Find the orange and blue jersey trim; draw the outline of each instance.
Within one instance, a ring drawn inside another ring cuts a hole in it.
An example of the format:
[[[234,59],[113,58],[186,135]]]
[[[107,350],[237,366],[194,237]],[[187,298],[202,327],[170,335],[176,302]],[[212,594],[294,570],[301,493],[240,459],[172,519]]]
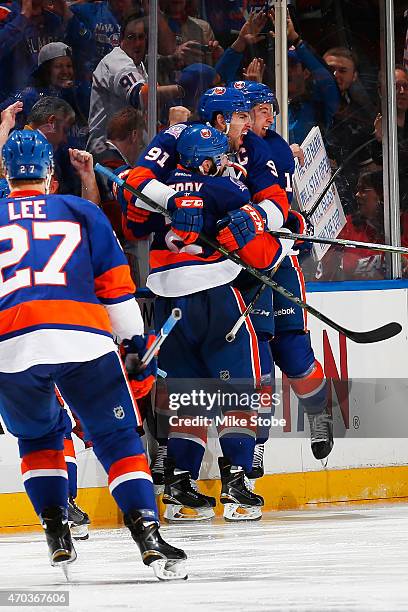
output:
[[[129,267],[127,264],[123,264],[106,271],[95,279],[94,283],[95,293],[100,301],[107,304],[120,302],[132,298],[136,290],[136,287],[131,277]]]
[[[107,311],[102,305],[68,300],[34,300],[29,302],[24,302],[0,312],[0,336],[1,340],[30,331],[41,328],[67,328],[90,331],[107,335],[112,335],[111,325]]]

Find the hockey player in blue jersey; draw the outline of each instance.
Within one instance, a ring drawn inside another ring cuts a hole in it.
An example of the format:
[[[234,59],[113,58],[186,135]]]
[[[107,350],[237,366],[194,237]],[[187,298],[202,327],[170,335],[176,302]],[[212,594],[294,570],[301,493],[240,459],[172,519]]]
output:
[[[288,378],[292,388],[299,400],[300,406],[307,415],[310,427],[312,452],[316,459],[325,459],[329,454],[333,446],[332,422],[327,410],[327,385],[322,366],[315,357],[307,328],[306,314],[304,310],[290,302],[278,293],[273,293],[273,306],[275,317],[275,333],[271,343],[274,361]],[[295,166],[291,149],[284,139],[271,128],[279,111],[276,99],[271,90],[265,85],[249,81],[239,81],[231,84],[244,93],[251,106],[252,130],[257,136],[263,138],[269,149],[270,165],[280,184],[286,190],[289,203],[293,198],[292,178]],[[274,280],[300,298],[305,300],[305,284],[296,248],[281,263],[274,275]],[[246,144],[238,153],[238,161],[248,172],[248,186],[251,192],[259,190],[258,180],[251,171],[253,160],[258,153]],[[253,476],[262,475],[263,444],[267,438],[258,438],[255,451]],[[305,233],[306,228],[302,216],[294,211],[290,212],[292,228],[296,233]],[[267,291],[263,291],[262,301],[267,298]],[[302,242],[294,246],[302,249]]]
[[[64,568],[77,558],[67,523],[67,468],[63,452],[64,418],[54,392],[55,384],[81,419],[87,439],[92,440],[94,452],[107,473],[110,492],[124,514],[124,521],[141,552],[143,562],[151,567],[160,579],[185,578],[184,552],[169,545],[160,536],[152,482],[142,444],[136,430],[139,418],[112,335],[122,339],[125,353],[134,357],[143,355],[147,344],[140,310],[133,295],[135,289],[126,260],[108,221],[96,205],[75,196],[48,195],[53,166],[52,148],[40,132],[23,130],[12,133],[2,150],[3,164],[11,190],[9,197],[0,201],[0,346],[0,413],[7,428],[18,440],[24,486],[45,530],[51,564]],[[128,374],[145,386],[147,380],[154,382],[154,361],[145,369],[132,367]]]
[[[200,230],[217,238],[229,250],[235,251],[248,263],[262,269],[273,268],[293,242],[276,240],[263,231],[267,216],[261,207],[249,204],[249,192],[241,182],[233,178],[216,176],[222,169],[221,155],[227,151],[227,138],[217,130],[201,123],[184,128],[177,142],[180,166],[168,176],[168,185],[172,192],[167,201],[167,210],[173,211],[171,225],[158,213],[151,213],[144,223],[128,221],[127,226],[137,237],[155,231],[150,258],[151,271],[146,285],[158,296],[155,305],[158,326],[168,315],[169,309],[180,307],[183,312],[183,319],[161,352],[160,364],[168,373],[169,385],[174,393],[175,381],[186,379],[212,379],[231,392],[234,378],[253,382],[243,389],[249,394],[260,387],[263,360],[271,361],[268,343],[258,341],[250,318],[233,346],[225,341],[225,334],[245,307],[241,292],[231,284],[241,269],[220,254],[200,245],[197,241]],[[189,481],[198,477],[206,442],[207,428],[193,426],[184,418],[195,416],[190,405],[170,433],[163,500],[167,506],[165,516],[171,520],[192,519],[191,514],[181,515],[183,506],[197,509],[196,518],[210,518],[215,500],[192,489]],[[251,470],[254,444],[254,426],[249,424],[250,411],[235,405],[224,413],[230,415],[241,414],[246,424],[236,428],[232,437],[229,426],[220,427],[219,435],[224,457],[220,461],[222,484],[221,500],[225,507],[224,516],[229,520],[237,520],[236,508],[245,506],[246,514],[238,517],[253,520],[260,517],[261,498],[250,491],[244,481],[245,471]],[[222,219],[227,226],[218,231],[216,223]],[[193,188],[195,194],[184,193]]]

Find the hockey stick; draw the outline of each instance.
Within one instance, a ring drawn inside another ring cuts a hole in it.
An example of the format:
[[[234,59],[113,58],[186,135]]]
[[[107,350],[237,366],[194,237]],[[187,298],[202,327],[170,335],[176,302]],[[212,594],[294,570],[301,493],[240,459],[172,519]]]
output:
[[[261,282],[269,286],[292,302],[296,304],[326,324],[344,335],[356,343],[372,343],[388,339],[396,335],[401,332],[402,326],[396,322],[392,322],[375,329],[363,332],[356,332],[343,327],[310,305],[304,302],[299,298],[258,270],[243,261],[234,253],[230,252],[214,240],[204,234],[200,233],[199,240],[225,256],[225,257],[244,269]],[[170,213],[164,208],[116,175],[107,168],[97,163],[95,166],[96,171],[105,175],[123,189],[125,189],[147,204],[153,209],[167,217],[171,217]]]
[[[354,157],[358,153],[362,150],[368,145],[375,141],[377,138],[372,138],[358,147],[344,160],[331,177],[321,193],[315,203],[310,210],[302,213],[309,222],[312,216],[317,209],[332,185],[335,179],[338,175],[344,168]]]
[[[141,364],[147,365],[149,364],[157,350],[158,350],[174,327],[177,323],[182,317],[182,311],[178,308],[174,308],[168,318],[164,323],[154,341],[143,356],[141,360]]]
[[[369,243],[358,241],[333,238],[323,238],[316,236],[310,236],[306,234],[289,233],[278,230],[272,230],[268,232],[275,237],[297,240],[302,240],[306,242],[310,242],[342,246],[353,248],[361,248],[385,252],[397,253],[403,255],[408,255],[408,248],[382,244]]]

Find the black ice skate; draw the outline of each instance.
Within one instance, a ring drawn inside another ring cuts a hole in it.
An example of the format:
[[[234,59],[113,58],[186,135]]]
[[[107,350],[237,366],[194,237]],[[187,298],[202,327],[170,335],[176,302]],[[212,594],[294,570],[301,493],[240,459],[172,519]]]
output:
[[[44,509],[40,517],[41,523],[45,531],[49,552],[50,563],[54,567],[61,567],[67,580],[68,580],[68,573],[67,564],[71,563],[76,560],[77,556],[72,540],[66,513],[65,509],[59,506]]]
[[[124,523],[129,529],[133,539],[137,544],[142,556],[142,560],[145,565],[151,566],[157,578],[161,580],[187,579],[187,574],[185,566],[186,555],[183,550],[173,547],[163,540],[160,534],[158,523],[150,521],[145,521],[139,511],[134,510],[124,515]]]
[[[199,492],[194,481],[192,481],[188,471],[180,471],[174,468],[174,462],[167,458],[164,463],[164,478],[165,486],[162,500],[166,507],[164,514],[164,518],[169,522],[192,521],[205,520],[213,518],[215,514],[213,509],[216,504],[215,498],[203,494]]]
[[[162,494],[164,491],[164,461],[167,456],[167,446],[159,445],[157,449],[156,455],[150,467],[152,475],[154,490],[155,494],[158,495]]]
[[[311,446],[312,451],[315,458],[322,461],[323,466],[326,467],[328,461],[324,461],[331,451],[334,445],[333,434],[333,423],[332,418],[329,414],[326,409],[321,414],[307,414],[310,426]]]
[[[254,455],[253,459],[252,468],[250,472],[246,474],[247,478],[251,480],[256,480],[254,479],[261,478],[264,474],[264,465],[263,461],[264,451],[264,444],[256,444],[254,450]]]
[[[81,509],[76,503],[74,498],[70,497],[68,501],[68,519],[71,531],[72,537],[76,540],[87,540],[89,537],[89,531],[88,526],[90,523],[90,519],[86,512]]]
[[[224,504],[224,511],[223,516],[226,521],[252,520],[259,520],[262,516],[262,512],[261,508],[264,504],[263,498],[251,491],[246,482],[245,474],[242,467],[232,466],[228,459],[220,456],[218,460],[220,471],[222,487],[220,499],[221,503]]]

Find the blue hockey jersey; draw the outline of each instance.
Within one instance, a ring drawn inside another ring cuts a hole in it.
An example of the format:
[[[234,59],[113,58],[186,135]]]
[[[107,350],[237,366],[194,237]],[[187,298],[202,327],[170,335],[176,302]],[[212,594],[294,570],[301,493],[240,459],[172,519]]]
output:
[[[132,299],[135,289],[124,254],[107,219],[98,207],[88,201],[73,196],[51,195],[19,191],[0,201],[0,371],[7,372],[21,371],[40,363],[61,363],[91,360],[115,349],[110,319],[106,309]]]

